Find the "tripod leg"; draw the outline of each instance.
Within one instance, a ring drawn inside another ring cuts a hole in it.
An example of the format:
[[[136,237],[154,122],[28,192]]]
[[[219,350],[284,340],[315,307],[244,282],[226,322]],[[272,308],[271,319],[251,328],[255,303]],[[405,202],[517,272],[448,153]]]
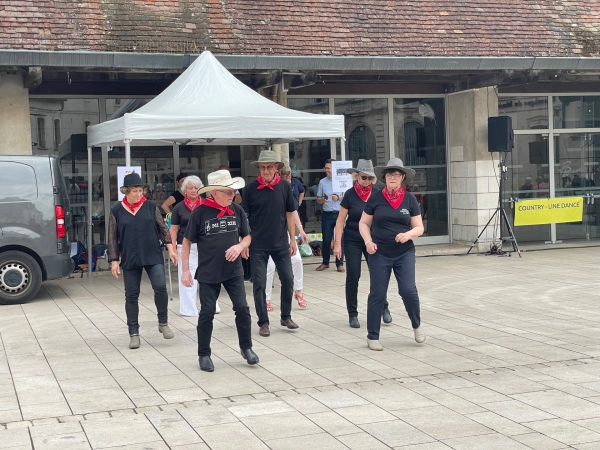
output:
[[[503,218],[511,239],[513,250],[516,251],[520,259],[522,257],[516,238],[514,235],[513,231],[506,213],[503,207],[502,210],[502,216]]]
[[[470,247],[467,253],[468,254],[470,254],[470,252],[472,249],[476,244],[487,228],[494,218],[498,212],[498,209],[496,209],[496,210],[490,218],[489,220],[480,233]]]

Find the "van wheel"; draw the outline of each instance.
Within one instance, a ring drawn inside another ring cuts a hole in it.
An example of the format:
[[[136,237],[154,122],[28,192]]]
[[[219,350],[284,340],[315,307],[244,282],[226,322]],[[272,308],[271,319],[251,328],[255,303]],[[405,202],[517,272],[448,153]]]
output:
[[[33,298],[38,292],[40,288],[42,279],[42,272],[36,260],[28,254],[17,251],[8,251],[0,254],[0,305],[17,304],[26,302]]]

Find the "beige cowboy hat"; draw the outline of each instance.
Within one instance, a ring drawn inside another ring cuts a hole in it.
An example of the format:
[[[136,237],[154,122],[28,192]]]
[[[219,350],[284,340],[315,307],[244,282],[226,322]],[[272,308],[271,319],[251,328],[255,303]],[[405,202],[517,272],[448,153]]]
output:
[[[241,189],[245,186],[245,182],[243,178],[239,177],[232,178],[230,172],[227,170],[217,170],[217,171],[210,173],[207,178],[208,184],[207,186],[199,190],[199,194],[211,191],[217,189],[235,189],[233,190]]]
[[[391,158],[388,162],[386,166],[378,166],[374,167],[374,172],[377,177],[385,181],[385,172],[397,170],[404,174],[405,176],[404,182],[407,183],[411,181],[414,177],[416,173],[414,169],[409,168],[405,167],[402,160],[398,158]]]
[[[258,168],[260,163],[278,163],[278,169],[282,168],[284,164],[283,162],[279,161],[275,152],[271,150],[264,150],[260,153],[258,161],[251,162],[251,166]]]
[[[377,177],[374,171],[373,165],[371,160],[358,159],[357,168],[348,168],[347,171],[349,173],[354,174],[364,173],[375,178],[371,181],[374,185],[377,181]]]

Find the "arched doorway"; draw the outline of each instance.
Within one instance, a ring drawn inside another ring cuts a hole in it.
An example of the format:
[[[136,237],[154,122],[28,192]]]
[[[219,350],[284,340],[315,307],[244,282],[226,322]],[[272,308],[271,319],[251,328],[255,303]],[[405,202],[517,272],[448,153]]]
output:
[[[359,159],[363,159],[372,160],[375,164],[377,163],[376,146],[376,141],[375,136],[371,129],[365,125],[360,125],[353,129],[348,140],[348,146],[349,156],[355,166]]]

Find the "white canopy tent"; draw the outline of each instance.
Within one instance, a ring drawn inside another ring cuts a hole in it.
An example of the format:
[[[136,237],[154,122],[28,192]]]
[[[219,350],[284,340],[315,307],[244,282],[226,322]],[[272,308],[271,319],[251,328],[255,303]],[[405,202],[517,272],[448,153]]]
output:
[[[286,108],[264,97],[245,85],[234,76],[209,52],[205,51],[171,85],[155,98],[138,109],[123,116],[88,128],[87,142],[88,148],[88,180],[92,175],[92,147],[103,145],[113,146],[125,145],[126,165],[130,166],[130,147],[132,142],[143,145],[164,143],[186,145],[268,145],[304,140],[341,138],[341,152],[345,154],[344,116],[312,114]],[[92,256],[92,226],[91,215],[92,191],[88,188],[88,254]]]

